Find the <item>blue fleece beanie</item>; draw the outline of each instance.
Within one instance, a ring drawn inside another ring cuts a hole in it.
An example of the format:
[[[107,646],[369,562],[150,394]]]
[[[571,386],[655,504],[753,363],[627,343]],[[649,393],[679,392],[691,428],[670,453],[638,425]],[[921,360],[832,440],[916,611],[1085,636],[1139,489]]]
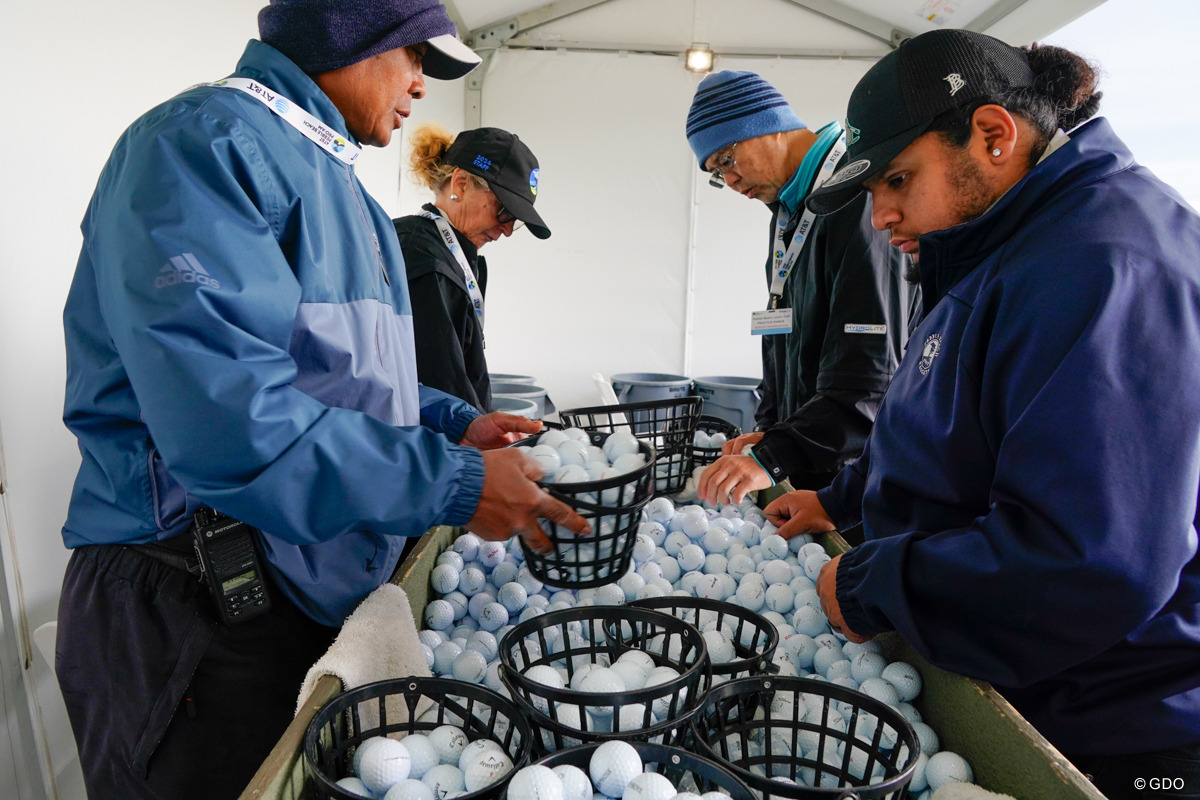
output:
[[[806,128],[804,122],[799,119],[781,94],[758,74],[751,72],[726,70],[706,76],[699,84],[687,117],[686,133],[689,143],[703,170],[705,161],[714,153],[732,143],[764,135]]]
[[[309,75],[341,68],[393,49],[423,42],[440,35],[455,35],[456,29],[445,8],[438,0],[270,0],[269,5],[261,9],[258,18],[260,39],[280,51]],[[458,75],[434,74],[436,67],[425,71],[431,77],[457,77],[470,69],[457,69]]]

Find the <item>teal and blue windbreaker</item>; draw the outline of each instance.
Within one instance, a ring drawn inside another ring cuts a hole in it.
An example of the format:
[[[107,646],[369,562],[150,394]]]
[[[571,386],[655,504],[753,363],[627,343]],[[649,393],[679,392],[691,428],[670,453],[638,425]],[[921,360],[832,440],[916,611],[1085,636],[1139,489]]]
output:
[[[456,444],[477,411],[453,397],[417,384],[411,312],[402,257],[390,218],[362,187],[352,168],[314,144],[259,101],[235,89],[204,85],[190,89],[146,113],[121,136],[104,168],[82,224],[83,246],[66,306],[67,384],[64,420],[78,438],[82,457],[63,534],[66,546],[158,541],[184,532],[196,507],[207,504],[260,529],[269,567],[286,594],[319,622],[337,626],[364,596],[390,577],[406,540],[435,524],[461,525],[473,515],[483,485],[481,453]],[[260,81],[349,138],[343,117],[310,77],[268,44],[249,42],[236,73]]]

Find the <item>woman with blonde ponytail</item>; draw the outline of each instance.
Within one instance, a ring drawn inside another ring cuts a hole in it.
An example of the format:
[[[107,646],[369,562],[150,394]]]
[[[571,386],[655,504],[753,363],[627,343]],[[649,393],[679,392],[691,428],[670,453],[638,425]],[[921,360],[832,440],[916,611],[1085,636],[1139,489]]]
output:
[[[497,128],[480,128],[453,135],[441,126],[426,123],[411,136],[410,171],[414,180],[433,192],[433,201],[425,205],[422,212],[393,220],[404,257],[412,304],[419,382],[462,398],[486,414],[491,408],[491,395],[484,349],[484,297],[488,277],[487,264],[478,250],[526,225],[537,238],[548,239],[550,232],[533,206],[537,197],[539,170],[537,159],[517,136]]]

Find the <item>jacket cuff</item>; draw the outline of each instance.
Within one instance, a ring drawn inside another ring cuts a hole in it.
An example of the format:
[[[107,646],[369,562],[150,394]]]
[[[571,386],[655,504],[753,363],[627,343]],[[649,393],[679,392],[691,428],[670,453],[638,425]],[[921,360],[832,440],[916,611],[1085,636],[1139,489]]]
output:
[[[451,526],[462,526],[474,516],[479,503],[484,481],[484,466],[482,453],[474,447],[454,447],[461,456],[463,462],[456,480],[456,485],[452,487],[446,506],[446,513],[440,524]]]
[[[869,552],[860,546],[843,553],[838,565],[835,584],[835,593],[837,602],[846,626],[856,634],[869,637],[893,630],[894,626],[890,622],[881,612],[867,608],[857,597],[857,591],[869,571]]]
[[[482,415],[472,406],[465,404],[461,409],[453,412],[443,431],[444,435],[453,443],[457,445],[461,442],[470,423]]]
[[[777,485],[779,481],[774,476],[772,473],[772,469],[767,467],[752,450],[749,455],[768,475],[772,481],[771,485],[773,486]],[[775,470],[778,470],[777,466]]]
[[[794,474],[804,472],[804,459],[794,457],[798,449],[788,441],[787,437],[777,434],[773,436],[771,432],[767,432],[759,442],[755,444],[752,453],[755,459],[763,468],[775,483],[784,481]]]

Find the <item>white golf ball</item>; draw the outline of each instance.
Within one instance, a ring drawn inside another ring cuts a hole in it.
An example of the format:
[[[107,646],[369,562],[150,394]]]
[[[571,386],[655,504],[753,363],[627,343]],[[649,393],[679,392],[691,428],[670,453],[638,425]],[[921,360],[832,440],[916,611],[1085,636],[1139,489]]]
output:
[[[623,797],[629,800],[669,800],[677,793],[676,788],[672,782],[664,776],[653,772],[644,772],[633,777],[626,786]]]
[[[590,443],[590,436],[586,431],[578,427],[571,427],[563,430],[562,433],[568,439],[580,442],[586,445]]]
[[[893,662],[884,667],[880,676],[889,682],[896,688],[901,701],[910,702],[919,695],[922,687],[921,675],[914,666],[905,662]]]
[[[563,442],[556,448],[561,460],[563,466],[573,465],[583,467],[588,461],[588,443],[572,440],[568,440]]]
[[[357,776],[350,776],[339,779],[334,785],[346,792],[359,797],[368,798],[372,798],[373,794],[369,790]]]
[[[959,755],[950,751],[941,751],[929,757],[925,770],[925,777],[929,788],[935,791],[945,784],[954,782],[969,783],[973,782],[973,772],[969,764]]]
[[[435,566],[430,575],[430,586],[439,594],[446,594],[458,588],[459,579],[460,573],[459,569],[451,564],[443,564]]]
[[[386,793],[393,785],[408,778],[411,766],[411,760],[408,750],[401,742],[381,737],[379,742],[371,746],[363,756],[359,765],[359,777],[368,790],[377,795]]]
[[[564,795],[562,783],[558,776],[550,768],[540,765],[531,765],[521,769],[514,774],[507,787],[508,797],[512,800],[564,800]]]
[[[448,796],[463,791],[465,787],[463,772],[452,763],[444,763],[430,768],[420,780],[425,783],[433,790],[436,800],[445,800]]]
[[[487,664],[487,659],[481,652],[471,649],[466,649],[459,653],[452,662],[451,673],[456,680],[474,684],[480,683],[486,674]]]
[[[465,563],[475,560],[479,545],[482,540],[476,535],[469,532],[465,532],[456,539],[452,545],[452,549],[461,556]]]
[[[626,431],[615,431],[607,437],[602,446],[605,455],[610,463],[615,462],[620,456],[631,453],[637,453],[639,449],[638,439],[632,434]]]
[[[406,736],[402,740],[409,752],[410,758],[410,766],[409,779],[420,778],[431,768],[441,762],[434,745],[426,735],[413,733]]]
[[[476,559],[479,563],[490,569],[494,568],[503,562],[506,554],[505,543],[500,541],[481,541],[479,547]]]
[[[457,764],[463,750],[467,744],[467,738],[460,728],[450,725],[443,725],[431,731],[427,736],[434,747],[441,764]]]
[[[589,773],[594,787],[606,797],[615,798],[622,797],[630,780],[643,772],[643,765],[640,756],[634,747],[626,742],[615,740],[602,743],[594,750],[589,763]]]
[[[383,800],[435,800],[434,790],[418,778],[408,778],[392,786],[383,797]]]
[[[488,748],[482,748],[459,763],[464,775],[464,785],[467,792],[475,792],[500,780],[514,769],[513,760],[498,745]]]
[[[560,765],[551,769],[558,777],[563,787],[563,800],[591,800],[593,793],[593,788],[587,774],[578,767],[571,765]]]
[[[538,445],[542,445],[556,448],[565,441],[571,438],[565,431],[553,428],[550,428],[540,433],[536,441]]]
[[[434,630],[444,630],[450,627],[454,620],[454,609],[450,602],[444,599],[439,599],[431,602],[425,607],[424,620],[427,627]]]

